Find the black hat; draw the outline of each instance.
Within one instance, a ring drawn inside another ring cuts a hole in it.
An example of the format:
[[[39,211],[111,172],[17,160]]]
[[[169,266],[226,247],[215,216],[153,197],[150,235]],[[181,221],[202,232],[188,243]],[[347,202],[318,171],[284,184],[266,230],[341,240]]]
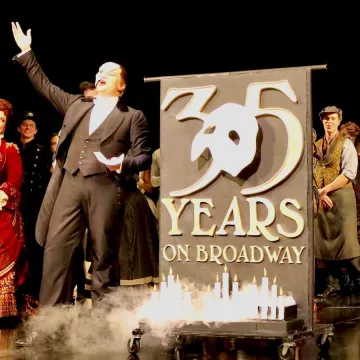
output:
[[[20,119],[19,124],[20,126],[21,124],[24,120],[31,120],[35,122],[36,124],[37,122],[37,118],[35,116],[34,112],[30,111],[26,111],[23,113],[23,117]]]

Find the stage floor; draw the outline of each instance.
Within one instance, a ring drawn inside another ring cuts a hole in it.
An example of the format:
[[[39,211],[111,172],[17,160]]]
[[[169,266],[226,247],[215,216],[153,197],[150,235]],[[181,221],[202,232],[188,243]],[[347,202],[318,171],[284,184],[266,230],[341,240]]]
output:
[[[137,357],[133,357],[123,348],[127,338],[124,338],[124,344],[119,345],[119,352],[114,351],[107,353],[66,353],[56,343],[49,346],[16,349],[13,344],[15,335],[14,330],[0,330],[0,359],[18,360],[22,359],[53,360],[83,360],[87,359],[120,360],[126,359],[157,360],[174,359],[173,352],[162,345],[158,339],[148,338],[146,334],[141,338],[141,349]],[[333,359],[349,360],[360,359],[360,298],[349,298],[335,299],[325,304],[320,304],[320,308],[316,311],[314,320],[316,325],[327,324],[333,324],[335,334],[328,358],[322,356],[321,359]],[[224,339],[210,339],[204,343],[190,343],[185,345],[186,353],[185,359],[206,359],[200,355],[205,347],[209,356],[207,359],[237,360],[244,359],[269,360],[277,359],[277,342],[261,340],[240,340],[240,350],[233,354],[226,353]],[[302,348],[300,358],[307,360],[318,359],[319,350],[316,345],[316,337],[306,341]]]

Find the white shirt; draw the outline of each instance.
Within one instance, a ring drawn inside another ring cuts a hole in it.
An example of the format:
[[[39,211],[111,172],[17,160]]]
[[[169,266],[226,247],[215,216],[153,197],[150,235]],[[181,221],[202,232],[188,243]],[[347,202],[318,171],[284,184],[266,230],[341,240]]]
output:
[[[100,97],[96,97],[95,99],[94,97],[94,106],[92,109],[90,117],[89,130],[89,135],[91,135],[103,122],[111,112],[113,110],[117,103],[119,98],[117,97],[110,97],[104,98]]]
[[[344,143],[343,146],[341,156],[341,173],[349,179],[353,181],[356,177],[358,169],[358,158],[356,149],[353,143],[347,138]]]

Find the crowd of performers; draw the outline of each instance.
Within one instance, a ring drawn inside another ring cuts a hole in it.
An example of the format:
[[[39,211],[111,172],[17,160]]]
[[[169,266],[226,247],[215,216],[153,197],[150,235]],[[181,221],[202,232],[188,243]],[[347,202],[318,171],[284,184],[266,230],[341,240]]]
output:
[[[100,67],[94,84],[82,83],[79,94],[69,94],[50,82],[39,64],[31,47],[31,35],[23,32],[18,24],[12,24],[14,38],[21,51],[14,60],[24,71],[36,90],[65,117],[60,132],[52,135],[49,150],[36,142],[37,122],[33,113],[25,113],[18,126],[20,139],[18,143],[7,143],[4,137],[5,129],[13,114],[12,104],[0,98],[0,325],[32,315],[41,307],[73,303],[76,288],[76,300],[81,301],[90,296],[94,307],[116,286],[152,285],[159,282],[159,241],[158,237],[160,168],[160,150],[152,150],[147,120],[141,111],[131,108],[122,100],[127,84],[127,72],[121,64],[105,63]],[[360,185],[358,181],[359,127],[353,123],[342,124],[342,111],[334,106],[328,106],[319,113],[325,135],[319,140],[314,130],[314,237],[317,268],[320,274],[317,278],[317,298],[326,298],[349,290],[360,294],[360,249],[358,235],[360,212]],[[110,164],[101,163],[93,153],[99,151],[107,158],[118,159],[125,153],[124,160]],[[90,265],[84,269],[84,260]],[[24,344],[24,340],[18,340],[18,345]]]

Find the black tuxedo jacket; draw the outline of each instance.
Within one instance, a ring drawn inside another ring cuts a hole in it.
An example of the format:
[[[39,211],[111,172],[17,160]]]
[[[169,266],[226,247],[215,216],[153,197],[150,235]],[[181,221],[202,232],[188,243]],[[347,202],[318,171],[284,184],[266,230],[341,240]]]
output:
[[[64,117],[62,128],[55,156],[57,161],[57,165],[53,173],[46,192],[38,218],[36,232],[37,240],[41,246],[45,244],[48,227],[51,215],[63,178],[63,167],[71,141],[73,131],[89,109],[94,105],[92,99],[79,95],[69,94],[50,82],[37,61],[34,52],[30,51],[20,56],[16,56],[12,59],[24,68],[31,82],[37,91],[51,103]],[[106,158],[127,154],[131,148],[131,156],[125,156],[122,166],[121,175],[117,178],[122,178],[150,168],[152,159],[151,155],[150,134],[147,120],[141,111],[132,108],[123,103],[120,98],[117,105],[109,115],[106,121],[106,127],[101,138],[100,150]]]
[[[151,165],[151,151],[149,130],[147,121],[144,115],[140,110],[136,110],[123,103],[120,98],[117,105],[110,114],[106,122],[107,126],[103,134],[100,149],[104,156],[108,158],[121,155],[122,153],[127,154],[130,147],[132,156],[127,156],[124,160],[121,173],[125,174],[130,172],[135,173],[148,169]],[[52,104],[64,117],[64,119],[58,145],[55,156],[58,161],[58,165],[62,168],[70,142],[72,132],[88,110],[94,105],[92,98],[88,98],[81,95],[70,94],[51,83],[41,68],[32,51],[19,56],[14,57],[14,60],[24,67],[29,78],[36,90]]]

